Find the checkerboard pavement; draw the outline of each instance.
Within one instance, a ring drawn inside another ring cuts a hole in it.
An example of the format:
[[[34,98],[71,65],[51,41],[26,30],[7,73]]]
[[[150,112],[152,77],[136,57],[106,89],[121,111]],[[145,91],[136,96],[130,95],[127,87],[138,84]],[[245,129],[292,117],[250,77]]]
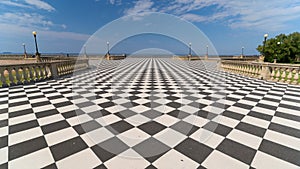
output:
[[[166,169],[187,168],[191,169],[218,168],[300,168],[300,87],[296,86],[259,80],[218,71],[216,61],[195,61],[189,62],[164,58],[129,58],[124,60],[114,61],[104,61],[94,64],[95,68],[75,75],[71,77],[0,89],[0,168],[43,168],[47,169],[62,168],[128,169],[137,168],[153,169],[158,168]]]

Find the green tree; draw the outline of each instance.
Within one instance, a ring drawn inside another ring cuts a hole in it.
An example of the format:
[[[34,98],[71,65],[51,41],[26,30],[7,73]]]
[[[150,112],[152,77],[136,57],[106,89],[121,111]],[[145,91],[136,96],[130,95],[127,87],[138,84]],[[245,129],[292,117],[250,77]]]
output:
[[[261,54],[265,56],[264,62],[273,62],[275,58],[279,63],[295,63],[300,57],[300,34],[299,32],[295,32],[293,33],[288,35],[282,34],[278,35],[274,38],[268,39],[265,44],[265,48],[263,50],[263,44],[258,46],[257,49]]]

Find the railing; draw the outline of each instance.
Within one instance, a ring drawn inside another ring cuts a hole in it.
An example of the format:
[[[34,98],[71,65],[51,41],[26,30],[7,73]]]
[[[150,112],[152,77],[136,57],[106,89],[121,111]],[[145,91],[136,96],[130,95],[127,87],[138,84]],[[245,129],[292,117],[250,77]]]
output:
[[[4,87],[14,85],[24,84],[27,83],[34,82],[51,78],[57,78],[64,75],[70,74],[76,71],[80,70],[85,69],[89,66],[88,64],[88,60],[86,59],[80,59],[76,60],[59,60],[48,62],[29,63],[17,64],[4,65],[0,65],[0,87]]]
[[[221,68],[226,71],[239,74],[246,76],[255,77],[260,79],[271,80],[271,81],[287,83],[292,84],[300,84],[299,74],[300,72],[300,65],[298,64],[287,64],[265,63],[254,62],[232,61],[221,61]]]

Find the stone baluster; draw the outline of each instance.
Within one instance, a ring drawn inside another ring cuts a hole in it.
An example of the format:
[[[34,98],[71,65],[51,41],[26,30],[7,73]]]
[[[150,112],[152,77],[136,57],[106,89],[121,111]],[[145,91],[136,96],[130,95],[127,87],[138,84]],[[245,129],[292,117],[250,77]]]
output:
[[[285,82],[286,80],[286,68],[281,68],[281,73],[282,71],[281,75],[281,79],[280,82]]]
[[[292,81],[293,73],[292,68],[288,68],[287,71],[287,78],[286,82],[290,84]]]
[[[23,83],[23,85],[26,81],[26,73],[24,67],[20,67],[19,70],[21,70],[20,77],[21,75],[21,83]]]
[[[6,79],[4,73],[5,69],[4,68],[0,68],[0,74],[1,78],[0,76],[1,80],[0,78],[0,84],[2,87],[7,86]]]
[[[276,76],[275,81],[277,81],[278,82],[280,78],[281,74],[280,68],[276,68],[276,73],[275,78]]]
[[[14,76],[13,73],[13,68],[7,68],[9,80],[10,85],[14,84],[15,82]]]
[[[16,84],[19,84],[17,85],[22,84],[22,73],[21,75],[19,70],[21,69],[18,67],[16,67],[15,69],[16,77],[15,75]]]
[[[298,67],[298,70],[296,69],[293,70],[294,76],[292,84],[299,84],[299,73],[300,69]]]
[[[275,67],[271,67],[272,70],[271,75],[271,80],[274,81],[275,81],[276,75],[276,68]]]

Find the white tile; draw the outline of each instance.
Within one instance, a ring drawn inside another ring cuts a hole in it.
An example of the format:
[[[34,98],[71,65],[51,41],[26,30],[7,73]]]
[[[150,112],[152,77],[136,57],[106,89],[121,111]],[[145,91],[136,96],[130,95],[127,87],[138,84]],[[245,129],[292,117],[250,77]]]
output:
[[[258,103],[256,102],[246,100],[239,100],[238,103],[240,103],[248,105],[254,106]]]
[[[70,127],[68,128],[64,128],[66,129],[59,130],[55,132],[50,133],[45,135],[46,141],[48,145],[49,146],[56,145],[54,144],[60,143],[67,140],[75,137],[78,136],[78,135],[74,129]]]
[[[23,97],[21,98],[13,99],[9,100],[9,103],[14,103],[19,102],[26,101],[29,99],[27,97]]]
[[[9,157],[8,152],[8,147],[3,147],[5,148],[1,148],[0,151],[0,165],[4,163],[8,162],[8,155]]]
[[[7,126],[5,127],[1,127],[0,130],[0,137],[2,137],[8,135],[9,131],[9,127]]]
[[[102,163],[99,158],[95,155],[91,149],[86,149],[84,150],[79,152],[57,162],[56,164],[58,168],[63,169],[69,169],[74,168],[87,169],[94,168]]]
[[[299,130],[300,128],[300,122],[295,121],[279,117],[275,116],[272,118],[272,122],[280,124],[286,126],[297,129]]]
[[[199,111],[200,110],[196,108],[191,106],[186,105],[184,106],[183,106],[179,108],[178,109],[178,110],[186,112],[190,114],[192,114]]]
[[[130,124],[134,124],[136,126],[143,124],[151,120],[151,119],[148,118],[140,114],[136,114],[138,115],[134,115],[130,117],[125,119],[125,121],[129,122]]]
[[[92,105],[90,106],[81,108],[80,110],[84,111],[85,113],[89,113],[93,112],[98,111],[100,112],[102,109],[100,106],[96,105]]]
[[[232,111],[236,113],[243,114],[243,115],[247,115],[248,114],[250,110],[244,109],[239,107],[233,106],[230,107],[226,110]]]
[[[162,131],[153,136],[153,137],[169,146],[170,147],[174,147],[181,142],[186,138],[188,137],[170,128],[167,128]]]
[[[198,142],[200,142],[212,148],[216,148],[224,139],[224,137],[207,130],[202,128],[200,128],[200,129],[193,133],[190,137]]]
[[[0,120],[7,120],[9,116],[8,113],[4,113],[0,114]]]
[[[202,127],[209,122],[209,120],[195,115],[192,115],[188,116],[182,120],[184,121],[199,127]]]
[[[264,136],[264,139],[271,140],[271,141],[279,144],[284,145],[290,148],[294,149],[298,151],[300,151],[300,139],[295,137],[290,136],[285,134],[279,133],[271,130],[267,130]]]
[[[251,110],[254,111],[259,112],[260,113],[269,115],[273,116],[275,114],[275,110],[272,110],[260,107],[255,107]]]
[[[24,104],[26,105],[22,105],[11,107],[9,107],[8,112],[12,113],[11,112],[19,111],[27,109],[31,109],[32,108],[30,104]]]
[[[41,107],[36,107],[32,108],[35,113],[38,112],[42,112],[43,111],[55,109],[55,107],[54,106],[49,104],[50,105],[39,106]]]
[[[127,109],[123,106],[119,105],[117,105],[104,109],[112,113],[115,113],[120,112],[124,110],[125,110]]]
[[[173,108],[165,105],[162,105],[153,109],[162,113],[166,113],[165,114],[170,112],[176,109]]]
[[[13,134],[9,134],[9,138],[8,143],[10,144],[8,144],[9,146],[22,142],[35,138],[36,138],[43,135],[43,133],[41,129],[39,128],[41,127],[36,127],[38,128],[33,128],[19,132]]]
[[[299,116],[299,110],[289,109],[287,108],[279,107],[278,106],[277,111],[284,112],[288,114],[293,114],[291,115]]]
[[[122,120],[121,118],[113,114],[109,114],[111,115],[108,115],[101,117],[95,120],[97,121],[97,122],[103,126],[106,126],[112,124],[121,120]]]
[[[35,99],[30,99],[29,101],[31,104],[36,103],[42,102],[45,101],[49,101],[49,99],[47,98],[39,98]],[[28,98],[27,97],[27,99],[28,99]]]
[[[228,134],[227,138],[228,138],[237,142],[245,145],[254,149],[258,149],[261,143],[262,139],[262,138],[247,133],[239,130],[234,129]]]
[[[232,118],[227,117],[222,115],[219,115],[217,116],[213,119],[211,120],[217,123],[222,124],[231,128],[234,128],[241,122]]]
[[[131,152],[128,153],[129,149],[128,151],[123,153],[125,154],[122,154],[119,155],[109,160],[104,163],[107,168],[112,169],[139,169],[146,168],[146,167],[151,164],[145,159],[140,157],[138,158],[134,158],[138,154],[134,154]],[[134,156],[132,157],[127,157],[129,156]],[[133,151],[132,149],[131,151]],[[126,155],[125,153],[127,153]]]
[[[87,122],[93,120],[90,116],[86,114],[82,114],[82,115],[71,117],[73,118],[68,118],[67,121],[71,126],[73,126]]]
[[[256,168],[263,168],[282,169],[288,168],[289,169],[300,169],[298,168],[300,167],[282,160],[275,157],[262,152],[258,151],[255,156],[252,162],[251,166],[252,166]]]
[[[267,129],[270,123],[269,121],[264,120],[250,116],[245,116],[242,120],[242,122],[244,122],[257,126]]]
[[[25,114],[27,115],[18,116],[13,118],[9,118],[9,124],[10,126],[13,125],[29,121],[36,119],[35,114]]]
[[[192,160],[188,158],[184,155],[172,149],[157,160],[152,164],[157,168],[166,169],[195,169],[200,166],[199,165],[199,164]]]
[[[155,121],[164,125],[164,126],[168,126],[168,127],[174,124],[180,120],[176,118],[175,117],[164,114],[164,115],[158,117],[153,120]]]
[[[202,164],[205,167],[211,169],[231,169],[235,168],[242,169],[248,169],[249,167],[248,165],[237,160],[218,151],[213,151]]]
[[[114,134],[113,134],[108,130],[106,128],[102,127],[102,128],[97,129],[89,132],[82,135],[85,139],[86,138],[88,137],[90,142],[89,143],[90,145],[94,145],[102,142],[110,138],[114,137]]]
[[[204,108],[202,109],[208,112],[216,114],[220,114],[225,111],[225,109],[212,106],[207,106]]]
[[[140,106],[136,106],[129,109],[133,111],[135,112],[140,113],[150,110],[152,110],[150,108],[142,105],[138,105]]]
[[[58,108],[56,109],[61,113],[68,112],[69,111],[76,110],[79,108],[75,105],[68,105],[70,106],[66,106]]]
[[[57,122],[65,119],[64,118],[61,114],[53,114],[55,115],[48,116],[41,118],[37,119],[40,126],[42,126],[52,123]]]
[[[21,157],[11,161],[8,164],[8,168],[16,168],[29,169],[38,168],[42,168],[55,162],[52,156],[51,152],[49,148],[45,148],[40,150]]]

